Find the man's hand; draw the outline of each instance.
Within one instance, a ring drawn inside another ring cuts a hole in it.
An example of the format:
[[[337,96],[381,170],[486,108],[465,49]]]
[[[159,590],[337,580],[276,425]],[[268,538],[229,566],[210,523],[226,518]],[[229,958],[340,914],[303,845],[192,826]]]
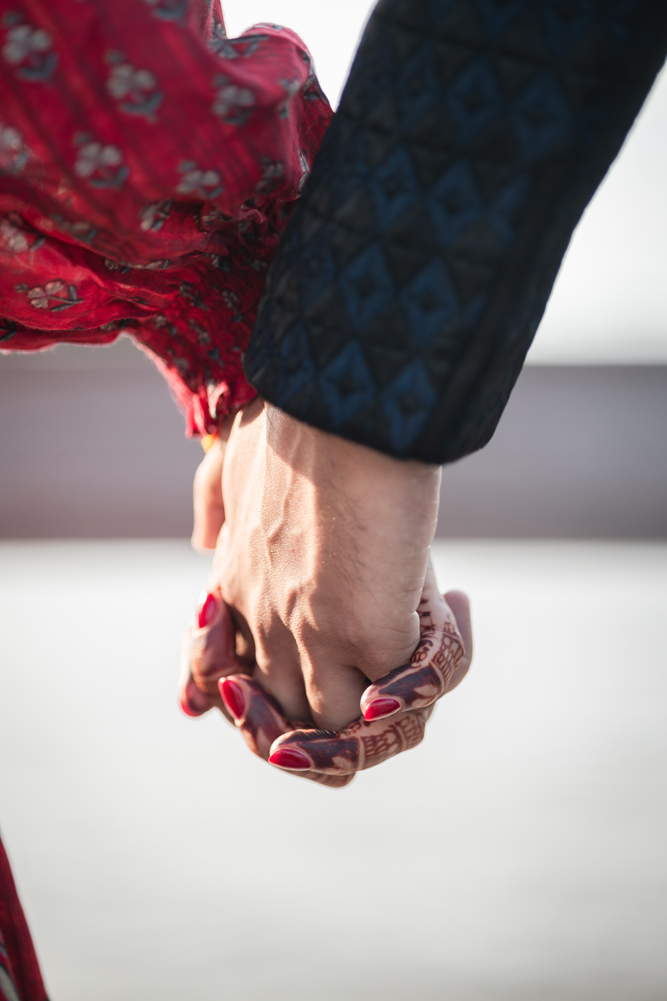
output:
[[[225,448],[220,503],[211,510],[225,511],[214,560],[214,582],[232,612],[239,637],[236,654],[255,663],[254,676],[293,720],[311,717],[319,728],[340,729],[358,718],[360,699],[368,684],[409,663],[420,636],[419,608],[437,516],[440,468],[416,462],[403,462],[298,422],[270,405],[256,400],[235,420]],[[213,532],[201,516],[195,534],[209,542]]]

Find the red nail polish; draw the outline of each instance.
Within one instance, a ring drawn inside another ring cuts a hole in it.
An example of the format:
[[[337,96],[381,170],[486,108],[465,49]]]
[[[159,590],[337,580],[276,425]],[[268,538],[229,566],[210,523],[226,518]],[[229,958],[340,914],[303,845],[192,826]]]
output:
[[[383,718],[392,714],[401,708],[401,704],[397,699],[390,697],[382,697],[372,701],[366,708],[364,712],[364,720],[371,721]]]
[[[180,699],[180,705],[183,712],[188,716],[195,717],[202,715],[211,708],[211,703],[204,693],[200,692],[191,676],[187,682]]]
[[[188,703],[187,699],[184,695],[180,701],[180,706],[182,710],[187,716],[194,717],[199,717],[201,713],[193,710]]]
[[[220,694],[227,709],[237,722],[244,718],[246,710],[246,698],[242,687],[230,679],[226,678],[221,678],[218,683]]]
[[[312,764],[308,757],[298,749],[291,747],[280,747],[270,755],[269,762],[280,767],[293,770],[311,770]]]
[[[218,606],[215,596],[210,593],[206,593],[201,599],[197,615],[198,627],[201,629],[209,625],[217,615]]]

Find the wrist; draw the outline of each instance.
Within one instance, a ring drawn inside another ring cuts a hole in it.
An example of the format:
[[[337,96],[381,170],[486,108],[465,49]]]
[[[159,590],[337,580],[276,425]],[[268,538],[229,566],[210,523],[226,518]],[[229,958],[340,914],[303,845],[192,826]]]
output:
[[[307,477],[330,509],[344,517],[354,516],[367,525],[371,533],[395,532],[416,549],[427,550],[434,536],[438,511],[441,467],[416,460],[403,460],[306,424],[265,401],[262,405],[265,413],[266,443],[271,452],[298,475]]]

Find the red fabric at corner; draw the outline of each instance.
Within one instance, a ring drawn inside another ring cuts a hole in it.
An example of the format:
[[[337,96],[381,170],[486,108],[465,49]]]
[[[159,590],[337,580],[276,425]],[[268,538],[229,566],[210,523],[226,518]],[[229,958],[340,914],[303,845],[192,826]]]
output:
[[[220,419],[249,401],[256,394],[243,375],[242,358],[252,328],[268,267],[333,112],[318,85],[307,49],[291,30],[274,24],[256,25],[237,39],[227,38],[218,2],[203,0],[0,0],[0,351],[45,349],[60,341],[106,344],[126,330],[156,359],[186,414],[189,434],[214,431]]]
[[[32,941],[17,893],[7,856],[0,840],[0,1001],[15,1001],[15,997],[12,993],[13,986],[20,1001],[47,1001],[46,995],[38,963]]]

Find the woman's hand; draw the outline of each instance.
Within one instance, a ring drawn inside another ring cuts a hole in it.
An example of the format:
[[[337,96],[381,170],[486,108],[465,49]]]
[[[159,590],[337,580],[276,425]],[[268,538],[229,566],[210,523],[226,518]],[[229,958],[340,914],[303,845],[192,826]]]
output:
[[[203,594],[193,623],[184,638],[181,654],[180,704],[184,712],[191,716],[200,716],[216,706],[229,721],[236,724],[251,751],[267,761],[271,745],[281,736],[301,727],[312,725],[312,720],[288,720],[278,703],[251,677],[253,667],[238,657],[235,650],[235,632],[230,613],[218,593]],[[334,787],[346,785],[352,780],[353,774],[329,774],[308,770],[304,776],[319,783]]]
[[[394,693],[399,682],[398,698],[407,704],[426,703],[422,708],[408,711],[382,707],[393,714],[372,720],[360,718],[338,732],[315,730],[311,721],[288,719],[278,704],[251,675],[252,665],[236,656],[233,620],[218,593],[205,595],[183,646],[182,708],[191,715],[199,715],[216,705],[237,726],[252,752],[278,766],[319,783],[335,787],[347,785],[359,770],[371,767],[421,743],[434,700],[457,685],[467,673],[473,651],[468,598],[460,592],[450,592],[443,598],[430,586],[420,606],[421,640],[408,666],[400,670],[398,679],[383,679],[371,688],[373,705],[389,686]],[[362,699],[368,716],[368,692]]]
[[[434,590],[426,589],[420,606],[421,639],[408,665],[372,686],[362,697],[362,707],[367,706],[363,717],[338,732],[302,729],[285,734],[274,741],[270,749],[269,762],[289,770],[343,777],[374,766],[403,751],[416,746],[423,740],[425,727],[436,700],[456,687],[468,671],[472,656],[472,637],[469,602],[462,592],[451,592],[443,596]],[[376,706],[378,711],[373,717],[369,712],[370,706]],[[236,683],[236,678],[229,678],[224,687]],[[450,603],[457,608],[458,618],[454,616]],[[404,706],[420,706],[406,711]]]

